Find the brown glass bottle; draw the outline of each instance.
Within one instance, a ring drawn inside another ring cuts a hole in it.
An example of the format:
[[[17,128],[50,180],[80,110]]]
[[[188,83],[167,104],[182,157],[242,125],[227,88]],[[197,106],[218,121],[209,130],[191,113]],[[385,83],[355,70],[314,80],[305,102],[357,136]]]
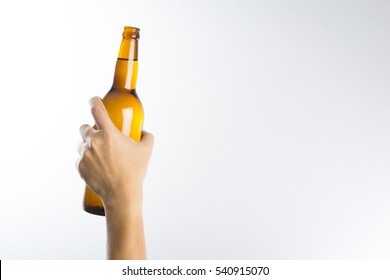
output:
[[[142,133],[143,119],[143,108],[136,92],[136,85],[138,70],[138,49],[139,29],[134,27],[129,27],[125,26],[123,33],[123,37],[119,52],[115,70],[114,78],[112,87],[102,100],[107,110],[109,116],[118,129],[136,141],[140,141]],[[84,198],[84,210],[92,214],[104,216],[105,212],[103,204],[100,198],[87,186]]]

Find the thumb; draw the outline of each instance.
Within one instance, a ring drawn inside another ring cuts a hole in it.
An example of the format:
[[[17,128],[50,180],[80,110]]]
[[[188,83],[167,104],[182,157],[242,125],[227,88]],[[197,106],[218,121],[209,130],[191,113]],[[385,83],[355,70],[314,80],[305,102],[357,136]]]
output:
[[[90,107],[92,115],[98,128],[98,129],[105,130],[111,129],[114,125],[109,117],[105,107],[102,101],[99,97],[95,96],[89,100]]]

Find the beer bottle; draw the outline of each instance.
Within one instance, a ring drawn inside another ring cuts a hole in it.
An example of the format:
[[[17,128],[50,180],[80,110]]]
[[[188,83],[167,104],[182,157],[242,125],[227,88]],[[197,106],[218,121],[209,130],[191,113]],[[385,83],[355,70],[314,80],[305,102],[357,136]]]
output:
[[[112,87],[102,100],[107,110],[109,116],[117,128],[123,133],[136,141],[140,141],[142,132],[143,120],[143,108],[136,92],[136,84],[138,69],[138,50],[139,28],[125,26],[122,36],[122,41],[118,55]],[[92,214],[104,216],[105,212],[101,199],[86,185],[84,200],[84,210]]]

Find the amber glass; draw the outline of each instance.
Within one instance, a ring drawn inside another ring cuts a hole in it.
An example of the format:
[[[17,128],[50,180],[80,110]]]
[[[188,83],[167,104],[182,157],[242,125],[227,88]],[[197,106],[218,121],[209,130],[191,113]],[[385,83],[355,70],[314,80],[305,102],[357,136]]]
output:
[[[116,65],[113,84],[110,90],[103,99],[103,102],[111,119],[117,128],[123,133],[127,135],[136,141],[140,141],[142,132],[143,120],[143,108],[136,92],[136,84],[138,69],[138,49],[139,29],[134,27],[129,27],[125,26],[122,36],[122,42],[120,48]],[[84,210],[92,214],[105,216],[104,206],[101,200],[87,185],[84,200]]]

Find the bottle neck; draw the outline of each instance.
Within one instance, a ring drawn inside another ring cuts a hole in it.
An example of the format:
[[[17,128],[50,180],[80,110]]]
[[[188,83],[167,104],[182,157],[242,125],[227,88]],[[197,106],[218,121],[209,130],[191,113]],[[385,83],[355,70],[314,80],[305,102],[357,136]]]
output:
[[[138,71],[138,38],[123,38],[119,52],[115,70],[114,78],[113,83],[113,88],[129,90],[133,90],[136,88],[136,84]]]

